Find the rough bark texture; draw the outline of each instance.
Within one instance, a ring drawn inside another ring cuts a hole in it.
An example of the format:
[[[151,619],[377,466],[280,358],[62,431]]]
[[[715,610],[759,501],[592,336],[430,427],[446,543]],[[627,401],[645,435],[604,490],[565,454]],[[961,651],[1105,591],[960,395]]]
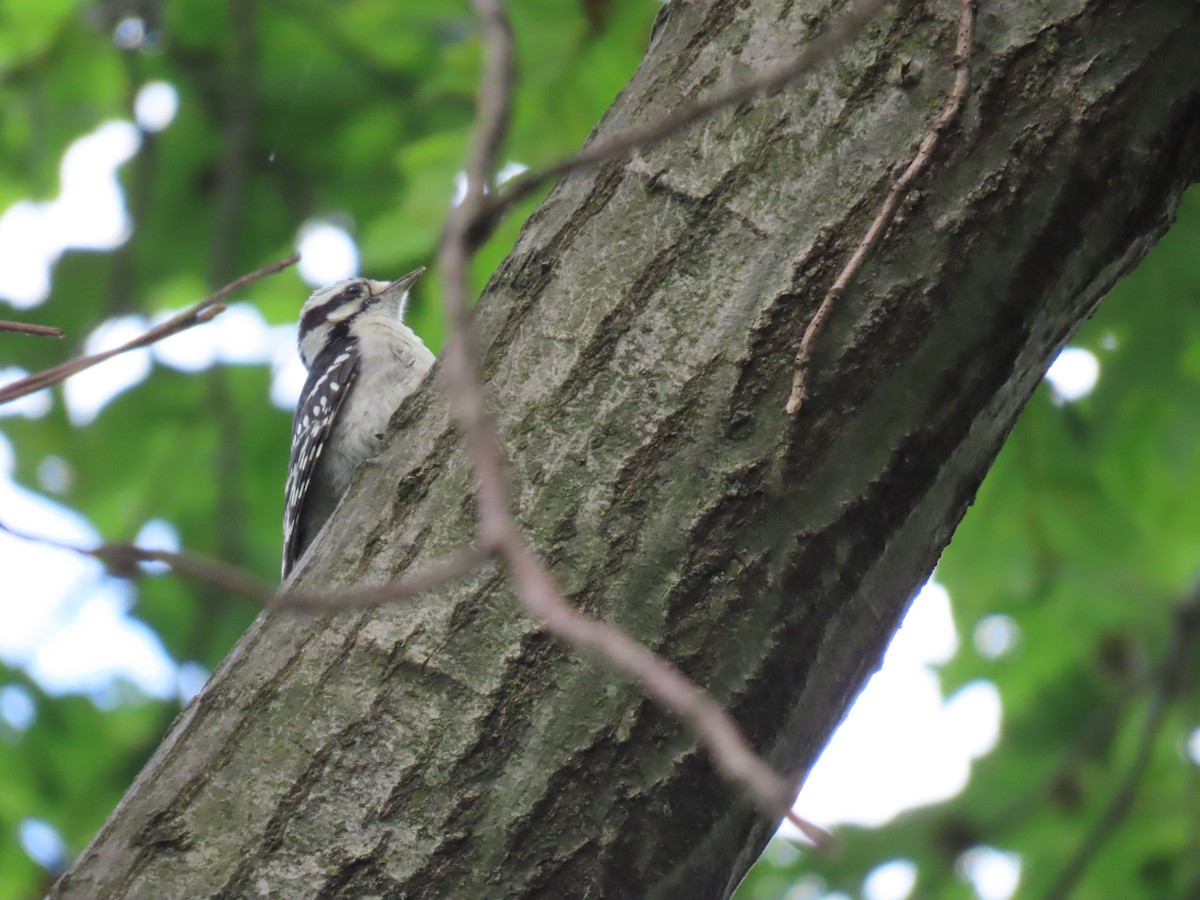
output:
[[[794,774],[809,767],[883,650],[914,590],[927,576],[1049,359],[1110,287],[1162,233],[1200,158],[1200,14],[1192,0],[1148,2],[982,0],[969,105],[885,243],[829,318],[812,363],[811,398],[794,420],[781,415],[800,332],[939,106],[950,82],[957,0],[901,1],[830,69],[806,84],[726,113],[642,155],[567,179],[537,212],[481,300],[478,316],[490,389],[514,472],[514,497],[523,522],[575,605],[626,627],[720,697],[771,763]],[[714,774],[689,732],[600,664],[576,658],[522,614],[500,571],[488,571],[412,605],[326,619],[263,615],[179,720],[118,809],[56,891],[62,897],[724,897],[775,828]],[[378,580],[438,559],[470,536],[470,469],[442,398],[429,388],[399,411],[399,434],[361,475],[301,572],[303,586]],[[825,8],[791,0],[710,0],[665,9],[644,64],[598,130],[606,134],[783,59],[824,21]]]

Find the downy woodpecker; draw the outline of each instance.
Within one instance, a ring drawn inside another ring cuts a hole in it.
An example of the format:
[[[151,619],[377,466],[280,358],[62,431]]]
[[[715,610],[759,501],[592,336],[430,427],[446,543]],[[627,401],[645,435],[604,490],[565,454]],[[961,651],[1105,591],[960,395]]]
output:
[[[376,454],[389,421],[401,401],[415,389],[432,365],[434,357],[402,319],[409,289],[425,269],[421,267],[390,283],[357,278],[346,279],[314,292],[301,309],[298,340],[300,357],[309,373],[295,410],[286,490],[282,575],[284,579],[335,508],[360,463]]]

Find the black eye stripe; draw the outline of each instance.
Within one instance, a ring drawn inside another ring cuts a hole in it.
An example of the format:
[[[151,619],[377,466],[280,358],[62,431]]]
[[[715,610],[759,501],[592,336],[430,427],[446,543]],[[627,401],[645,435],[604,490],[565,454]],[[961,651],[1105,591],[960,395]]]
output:
[[[301,319],[300,326],[300,332],[303,336],[319,326],[325,321],[329,311],[330,304],[324,304],[320,306],[312,308],[305,312]]]
[[[301,334],[305,334],[324,323],[330,314],[347,303],[362,299],[365,295],[364,286],[361,282],[353,282],[340,292],[319,305],[311,308],[301,316],[300,327]]]

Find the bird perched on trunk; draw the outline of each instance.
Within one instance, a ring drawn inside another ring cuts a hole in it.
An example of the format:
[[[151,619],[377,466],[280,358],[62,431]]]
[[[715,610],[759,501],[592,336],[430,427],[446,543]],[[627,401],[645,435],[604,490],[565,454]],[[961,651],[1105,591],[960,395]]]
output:
[[[415,389],[435,361],[433,355],[402,319],[410,287],[424,271],[423,266],[390,283],[350,277],[314,292],[301,309],[298,340],[300,357],[309,373],[295,411],[286,490],[282,575],[285,579],[339,501],[359,464],[376,454],[389,421],[401,401]]]

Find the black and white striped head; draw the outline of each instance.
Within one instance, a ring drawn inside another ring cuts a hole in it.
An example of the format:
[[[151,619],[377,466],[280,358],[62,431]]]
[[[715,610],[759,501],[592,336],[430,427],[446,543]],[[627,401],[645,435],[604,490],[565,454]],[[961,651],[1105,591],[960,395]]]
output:
[[[313,292],[301,309],[298,338],[299,352],[305,367],[309,368],[325,346],[332,340],[346,337],[354,320],[368,310],[378,309],[386,315],[402,319],[409,290],[424,270],[423,266],[392,282],[377,281],[359,277],[344,279]]]

